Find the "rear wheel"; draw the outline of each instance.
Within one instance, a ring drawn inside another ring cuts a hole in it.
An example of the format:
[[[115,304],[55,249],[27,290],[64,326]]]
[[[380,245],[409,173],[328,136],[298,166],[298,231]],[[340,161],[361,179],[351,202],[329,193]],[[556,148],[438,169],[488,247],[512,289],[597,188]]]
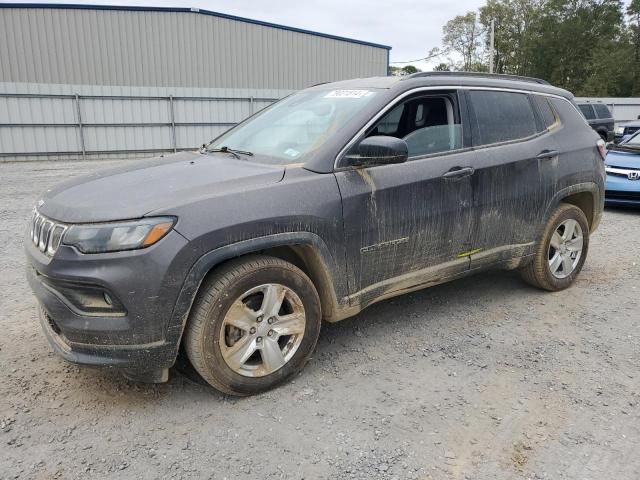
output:
[[[320,330],[321,314],[318,295],[310,279],[297,266],[270,256],[251,256],[231,262],[212,275],[201,288],[185,332],[184,348],[195,370],[211,385],[224,393],[243,396],[265,391],[283,382],[302,369],[315,347]]]
[[[550,217],[541,240],[537,247],[534,260],[520,271],[524,280],[537,287],[551,291],[556,291],[564,289],[570,286],[580,272],[586,258],[589,242],[589,228],[587,220],[582,210],[573,205],[561,204]]]

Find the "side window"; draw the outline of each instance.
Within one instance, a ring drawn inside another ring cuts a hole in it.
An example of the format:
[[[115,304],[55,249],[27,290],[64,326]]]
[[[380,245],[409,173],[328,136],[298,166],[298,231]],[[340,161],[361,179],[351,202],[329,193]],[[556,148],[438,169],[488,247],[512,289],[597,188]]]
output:
[[[545,96],[539,95],[533,95],[532,97],[536,105],[544,127],[546,129],[550,129],[559,124],[559,119],[557,115],[549,101]]]
[[[387,135],[402,139],[407,143],[410,158],[454,150],[462,148],[462,130],[456,94],[452,92],[447,94],[431,94],[426,96],[414,97],[400,103],[385,114],[366,132],[365,137],[380,135]],[[358,155],[358,143],[347,153],[349,157]]]
[[[477,138],[473,141],[477,145],[485,145],[526,138],[537,133],[536,121],[531,103],[526,94],[494,91],[471,90],[469,94],[471,105],[475,114],[476,123],[475,127]]]
[[[607,118],[611,118],[612,116],[608,108],[605,104],[594,104],[593,106],[595,110],[597,116],[601,119]]]
[[[578,106],[581,111],[587,120],[591,120],[595,119],[595,114],[591,105],[587,104],[579,104]]]
[[[377,129],[376,134],[385,135],[396,136],[399,129],[400,122],[403,112],[404,108],[404,104],[400,104],[394,108],[382,118],[382,120],[378,123],[376,127]]]

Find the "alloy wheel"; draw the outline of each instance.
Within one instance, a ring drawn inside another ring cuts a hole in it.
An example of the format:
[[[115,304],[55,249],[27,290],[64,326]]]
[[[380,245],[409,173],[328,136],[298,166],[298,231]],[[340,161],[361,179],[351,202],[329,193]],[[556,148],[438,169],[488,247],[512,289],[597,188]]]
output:
[[[305,313],[302,301],[294,291],[284,285],[271,283],[255,287],[247,291],[234,301],[224,318],[219,335],[222,356],[229,367],[238,374],[249,377],[260,377],[268,375],[283,367],[293,356],[302,342],[305,330]]]
[[[584,246],[584,241],[582,229],[579,223],[573,219],[567,219],[559,224],[552,236],[548,250],[548,258],[549,268],[553,276],[559,279],[567,278],[574,271],[580,260]]]

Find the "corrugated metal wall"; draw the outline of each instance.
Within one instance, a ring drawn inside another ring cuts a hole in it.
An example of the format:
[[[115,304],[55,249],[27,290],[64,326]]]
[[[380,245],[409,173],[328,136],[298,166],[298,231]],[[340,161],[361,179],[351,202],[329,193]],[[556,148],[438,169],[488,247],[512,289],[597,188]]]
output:
[[[10,8],[0,4],[0,161],[146,155],[150,153],[193,148],[209,140],[249,115],[291,92],[320,82],[387,74],[388,47],[343,39],[214,14],[162,9],[76,8]]]
[[[260,110],[291,91],[271,89],[220,89],[149,87],[73,86],[68,85],[0,83],[0,161],[47,159],[69,159],[143,156],[152,153],[192,149],[213,138],[250,115]]]
[[[89,9],[25,8],[0,8],[0,82],[14,82],[123,86],[231,88],[300,89],[316,83],[341,79],[387,75],[387,49],[209,15],[190,12]]]

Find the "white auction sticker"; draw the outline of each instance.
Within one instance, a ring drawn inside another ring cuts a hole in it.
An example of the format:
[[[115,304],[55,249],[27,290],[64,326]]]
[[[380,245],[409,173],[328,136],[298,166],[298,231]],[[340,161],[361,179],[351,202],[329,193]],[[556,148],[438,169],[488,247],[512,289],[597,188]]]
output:
[[[373,93],[367,90],[335,90],[326,94],[324,98],[360,98],[368,95]]]

